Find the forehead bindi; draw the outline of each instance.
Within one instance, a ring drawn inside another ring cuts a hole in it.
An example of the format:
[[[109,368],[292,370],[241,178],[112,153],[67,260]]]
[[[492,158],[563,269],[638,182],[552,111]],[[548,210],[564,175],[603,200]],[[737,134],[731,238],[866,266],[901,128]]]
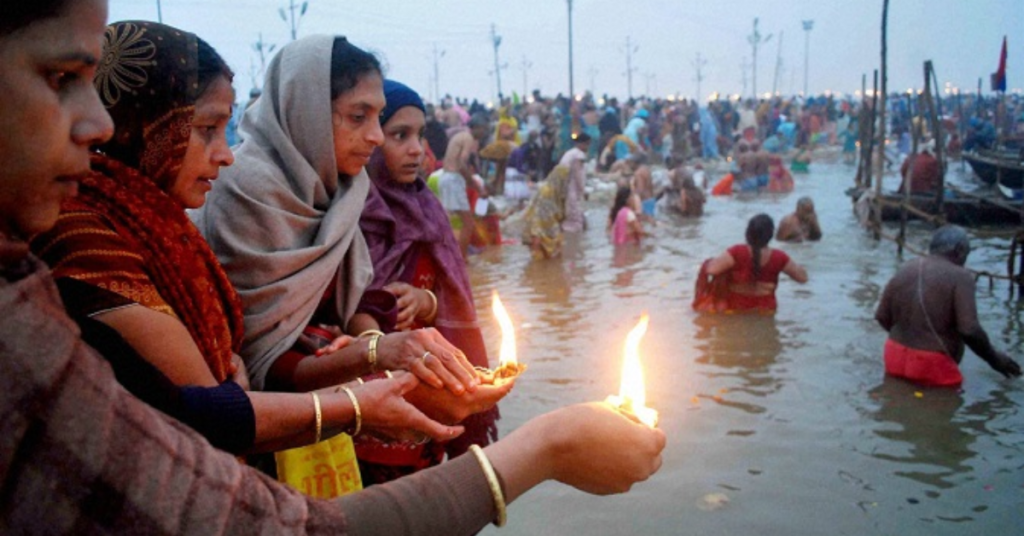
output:
[[[235,95],[233,87],[226,77],[218,76],[210,85],[201,97],[196,102],[195,116],[198,118],[212,120],[229,119],[232,114],[232,108],[234,103]]]

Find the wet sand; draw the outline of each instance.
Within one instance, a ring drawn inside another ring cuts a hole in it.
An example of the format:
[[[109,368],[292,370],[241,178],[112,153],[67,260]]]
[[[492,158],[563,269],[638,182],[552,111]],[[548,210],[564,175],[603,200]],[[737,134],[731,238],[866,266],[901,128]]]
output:
[[[470,260],[470,272],[492,359],[497,360],[498,329],[489,312],[491,290],[497,289],[518,328],[519,356],[530,368],[501,406],[504,432],[547,410],[577,402],[600,400],[617,391],[624,339],[643,311],[651,313],[650,327],[641,346],[648,388],[648,404],[658,410],[669,440],[661,472],[626,495],[595,498],[554,482],[542,485],[513,504],[506,529],[485,528],[484,534],[658,534],[767,534],[771,535],[1016,533],[1024,521],[1024,428],[1020,409],[1024,401],[1024,381],[1006,381],[970,352],[963,361],[965,383],[962,392],[919,388],[883,377],[881,350],[886,335],[872,318],[882,288],[900,263],[893,243],[875,241],[857,226],[843,191],[852,185],[853,167],[815,162],[809,175],[797,175],[795,193],[709,199],[704,219],[688,221],[661,216],[652,238],[639,248],[614,249],[604,234],[607,205],[588,206],[589,230],[568,244],[561,261],[532,261],[526,248],[517,244],[491,248]],[[803,194],[814,197],[825,236],[822,243],[780,246],[809,270],[810,283],[780,282],[777,315],[700,317],[689,309],[699,262],[742,240],[747,219],[765,211],[778,222]],[[978,303],[981,321],[996,346],[1021,359],[1021,304],[1010,297],[1005,282],[991,291],[979,284]],[[1008,239],[975,240],[968,267],[1004,273]],[[911,237],[924,250],[931,229],[913,224]]]

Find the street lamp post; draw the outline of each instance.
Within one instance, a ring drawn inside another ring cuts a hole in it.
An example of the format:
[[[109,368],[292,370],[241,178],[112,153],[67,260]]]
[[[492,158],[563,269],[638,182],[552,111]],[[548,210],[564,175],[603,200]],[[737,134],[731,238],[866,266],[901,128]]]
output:
[[[569,96],[571,100],[575,96],[574,89],[573,56],[573,23],[572,12],[573,0],[567,0],[568,14],[568,46],[569,90]]]
[[[772,34],[763,37],[758,28],[759,18],[754,18],[753,25],[753,33],[747,37],[748,41],[752,47],[752,55],[753,59],[752,70],[752,84],[754,97],[756,100],[757,94],[757,51],[760,44],[770,41]]]
[[[495,64],[494,73],[496,78],[497,94],[497,98],[499,106],[503,97],[501,85],[500,70],[502,67],[499,63],[499,48],[502,38],[496,34],[496,25],[492,23],[491,26],[491,37],[494,49],[494,60]]]
[[[809,54],[809,39],[810,31],[812,30],[814,21],[812,20],[803,20],[802,22],[805,33],[805,46],[804,93],[805,97],[809,96],[808,89]]]

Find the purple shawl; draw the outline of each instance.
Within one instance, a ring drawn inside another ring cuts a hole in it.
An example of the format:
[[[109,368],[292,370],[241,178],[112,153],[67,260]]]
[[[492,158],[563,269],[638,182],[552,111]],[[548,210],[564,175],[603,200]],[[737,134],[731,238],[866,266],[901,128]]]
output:
[[[379,148],[366,166],[372,184],[359,223],[372,259],[374,276],[368,290],[382,289],[386,284],[397,281],[410,282],[419,253],[430,255],[436,270],[434,292],[437,298],[438,306],[434,327],[449,341],[464,352],[471,363],[477,366],[489,367],[486,349],[479,327],[465,263],[445,209],[420,176],[411,184],[402,184],[391,180]],[[473,416],[465,422],[468,431],[454,442],[465,443],[465,449],[471,443],[488,444],[487,435],[496,440],[496,429],[494,425],[497,415],[496,409]],[[482,421],[480,426],[472,426],[475,421]]]

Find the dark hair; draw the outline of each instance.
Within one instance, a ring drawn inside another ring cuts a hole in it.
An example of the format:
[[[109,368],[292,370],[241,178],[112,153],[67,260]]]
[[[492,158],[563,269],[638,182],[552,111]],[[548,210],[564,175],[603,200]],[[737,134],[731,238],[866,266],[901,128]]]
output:
[[[226,78],[230,84],[233,79],[234,73],[216,50],[204,40],[197,37],[198,55],[198,96],[202,96],[218,76],[222,76]]]
[[[628,186],[620,186],[617,191],[609,216],[609,223],[614,224],[617,214],[628,202],[632,194],[632,189]]]
[[[934,232],[932,239],[929,246],[929,253],[933,255],[940,255],[952,259],[961,254],[965,257],[970,251],[970,245],[969,238],[966,232],[963,228],[953,225],[945,225]]]
[[[759,276],[760,268],[760,252],[767,246],[774,234],[774,223],[772,219],[769,215],[763,213],[754,216],[749,220],[746,232],[746,242],[751,247],[753,272],[755,280]]]
[[[489,127],[490,123],[490,120],[487,115],[483,113],[478,112],[471,115],[467,126],[471,129],[478,126],[485,127]]]
[[[331,90],[330,97],[332,101],[353,88],[357,85],[361,77],[368,74],[375,74],[383,76],[380,62],[376,56],[357,47],[348,42],[345,37],[336,37],[332,49],[330,78]]]
[[[0,37],[4,37],[42,20],[59,16],[71,1],[67,0],[33,0],[31,1],[8,1],[4,2],[2,17],[0,17]]]

